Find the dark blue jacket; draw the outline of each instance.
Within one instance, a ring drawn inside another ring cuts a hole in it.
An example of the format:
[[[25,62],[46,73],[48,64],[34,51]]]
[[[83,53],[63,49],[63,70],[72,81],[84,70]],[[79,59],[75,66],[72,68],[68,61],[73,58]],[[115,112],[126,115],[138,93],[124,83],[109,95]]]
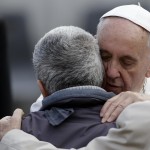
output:
[[[26,116],[22,122],[22,130],[35,136],[40,140],[49,142],[53,144],[57,147],[64,148],[79,148],[87,145],[90,141],[96,137],[101,136],[105,136],[110,128],[116,127],[115,123],[107,123],[101,124],[100,111],[104,103],[110,98],[115,95],[113,93],[109,93],[98,87],[92,86],[82,86],[78,87],[69,88],[62,90],[58,91],[47,97],[42,101],[43,103],[41,110],[30,114]]]

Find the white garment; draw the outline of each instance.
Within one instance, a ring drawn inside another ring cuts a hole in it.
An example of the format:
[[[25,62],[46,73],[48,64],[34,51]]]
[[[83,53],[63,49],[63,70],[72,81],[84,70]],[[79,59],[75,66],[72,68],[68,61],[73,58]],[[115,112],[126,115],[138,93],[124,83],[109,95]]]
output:
[[[148,94],[150,94],[150,78],[147,78],[145,89],[145,93]]]
[[[43,95],[41,94],[37,100],[32,104],[30,108],[30,112],[34,112],[39,111],[42,106]]]

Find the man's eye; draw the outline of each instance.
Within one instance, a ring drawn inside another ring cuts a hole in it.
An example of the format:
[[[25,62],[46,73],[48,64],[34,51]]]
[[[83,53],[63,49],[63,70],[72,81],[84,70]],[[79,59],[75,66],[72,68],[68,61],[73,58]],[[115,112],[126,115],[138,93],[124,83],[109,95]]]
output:
[[[137,63],[137,59],[133,58],[130,56],[125,56],[121,58],[120,57],[120,62],[124,68],[131,69],[129,68],[135,67],[135,66]]]
[[[122,62],[126,65],[130,65],[134,64],[130,61],[129,61]]]
[[[131,60],[124,60],[126,61],[122,61],[122,65],[126,68],[130,68],[130,67],[134,66],[135,62]]]
[[[111,56],[107,55],[103,55],[102,53],[101,57],[103,61],[109,61],[111,58]]]

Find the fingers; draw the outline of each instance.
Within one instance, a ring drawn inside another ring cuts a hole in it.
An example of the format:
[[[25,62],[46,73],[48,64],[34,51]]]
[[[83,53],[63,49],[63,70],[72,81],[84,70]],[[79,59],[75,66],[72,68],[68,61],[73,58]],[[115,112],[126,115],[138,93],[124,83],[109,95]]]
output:
[[[23,114],[24,114],[22,110],[20,109],[16,109],[13,114],[12,116],[8,116],[4,117],[0,120],[0,141],[4,135],[9,131],[13,129],[20,129],[21,127],[21,122]]]
[[[104,118],[102,118],[102,123],[107,122],[105,121],[110,122],[111,122],[117,119],[117,118],[124,109],[125,108],[130,104],[135,102],[135,94],[130,92],[123,92],[119,94],[120,95],[115,96],[107,101],[103,107],[101,111],[100,116]]]
[[[119,110],[122,108],[117,106],[121,106],[118,104],[120,103],[119,96],[116,96],[108,100],[108,102],[106,102],[104,113],[102,117],[104,117],[102,119],[102,123],[107,122],[105,121],[109,122],[113,121],[117,118],[116,117],[121,113],[119,112],[123,110]]]
[[[13,127],[14,125],[14,128],[20,129],[21,125],[22,115],[23,117],[24,113],[22,109],[16,109],[13,114],[11,118],[11,123]]]
[[[21,119],[24,114],[23,110],[18,108],[19,109],[16,109],[13,113],[12,117],[15,118]]]
[[[0,121],[0,141],[4,135],[9,131],[10,122],[11,118],[11,116],[5,116],[7,117],[3,117]]]
[[[111,122],[117,119],[121,112],[124,110],[125,106],[124,106],[120,104],[113,110],[113,108],[111,113],[111,111],[107,112],[109,113],[105,115],[102,120],[103,123],[107,121],[107,122]]]
[[[11,116],[7,116],[3,117],[0,121],[2,122],[7,121],[11,119]]]
[[[102,108],[100,113],[100,117],[103,117],[104,115],[105,113],[106,115],[107,109],[108,111],[113,102],[117,99],[118,95],[117,95],[112,98],[108,100],[107,101]]]

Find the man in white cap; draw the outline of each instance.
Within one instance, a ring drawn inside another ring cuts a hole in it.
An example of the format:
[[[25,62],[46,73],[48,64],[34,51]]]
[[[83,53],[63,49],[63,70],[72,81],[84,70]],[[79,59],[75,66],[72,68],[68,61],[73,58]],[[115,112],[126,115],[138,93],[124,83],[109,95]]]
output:
[[[148,11],[137,5],[125,5],[113,9],[102,16],[98,25],[97,30],[97,37],[99,44],[101,55],[103,62],[106,74],[105,75],[105,79],[103,87],[106,91],[112,91],[118,95],[107,102],[103,108],[101,114],[103,118],[103,122],[108,121],[112,121],[121,111],[124,108],[129,104],[137,101],[150,100],[150,95],[143,95],[145,92],[145,85],[146,81],[150,76],[150,14]],[[132,90],[134,92],[128,92]]]
[[[97,37],[99,44],[101,54],[103,61],[106,74],[105,75],[105,79],[103,84],[103,88],[107,91],[114,92],[116,94],[120,94],[110,100],[106,103],[101,111],[101,117],[103,117],[103,122],[109,122],[114,121],[125,107],[132,103],[149,99],[150,101],[150,95],[140,95],[145,93],[145,87],[147,79],[150,75],[150,18],[150,14],[148,11],[137,5],[124,5],[126,6],[121,6],[114,9],[108,12],[102,16],[98,25],[97,30]],[[38,109],[36,106],[40,107],[41,101],[38,101],[31,106],[31,111],[35,111]],[[128,92],[132,90],[134,92]]]
[[[150,96],[141,94],[142,93],[145,80],[145,78],[150,77],[150,22],[150,13],[141,7],[134,5],[127,5],[118,7],[103,15],[98,26],[97,36],[106,73],[105,80],[103,87],[108,91],[112,91],[119,95],[109,100],[105,105],[100,115],[103,117],[103,122],[113,120],[119,113],[125,107],[129,104],[137,101],[141,101],[150,100]],[[121,150],[141,150],[143,149],[148,150],[150,146],[149,140],[150,136],[150,126],[149,128],[150,121],[149,117],[150,109],[150,102],[145,102],[141,103],[137,103],[133,104],[125,109],[121,114],[117,120],[118,129],[110,129],[110,131],[106,137],[100,137],[93,140],[84,148],[81,148],[81,150],[88,149],[94,150],[98,149],[107,150]],[[47,150],[57,149],[51,144],[39,141],[32,136],[25,133],[17,129],[20,128],[20,120],[16,121],[16,118],[20,118],[22,112],[18,111],[20,112],[15,112],[12,118],[4,118],[0,121],[1,133],[1,137],[3,137],[0,144],[2,150],[8,149],[9,150],[22,150],[29,149],[36,150],[49,149]],[[125,91],[134,91],[132,92],[123,92]]]

